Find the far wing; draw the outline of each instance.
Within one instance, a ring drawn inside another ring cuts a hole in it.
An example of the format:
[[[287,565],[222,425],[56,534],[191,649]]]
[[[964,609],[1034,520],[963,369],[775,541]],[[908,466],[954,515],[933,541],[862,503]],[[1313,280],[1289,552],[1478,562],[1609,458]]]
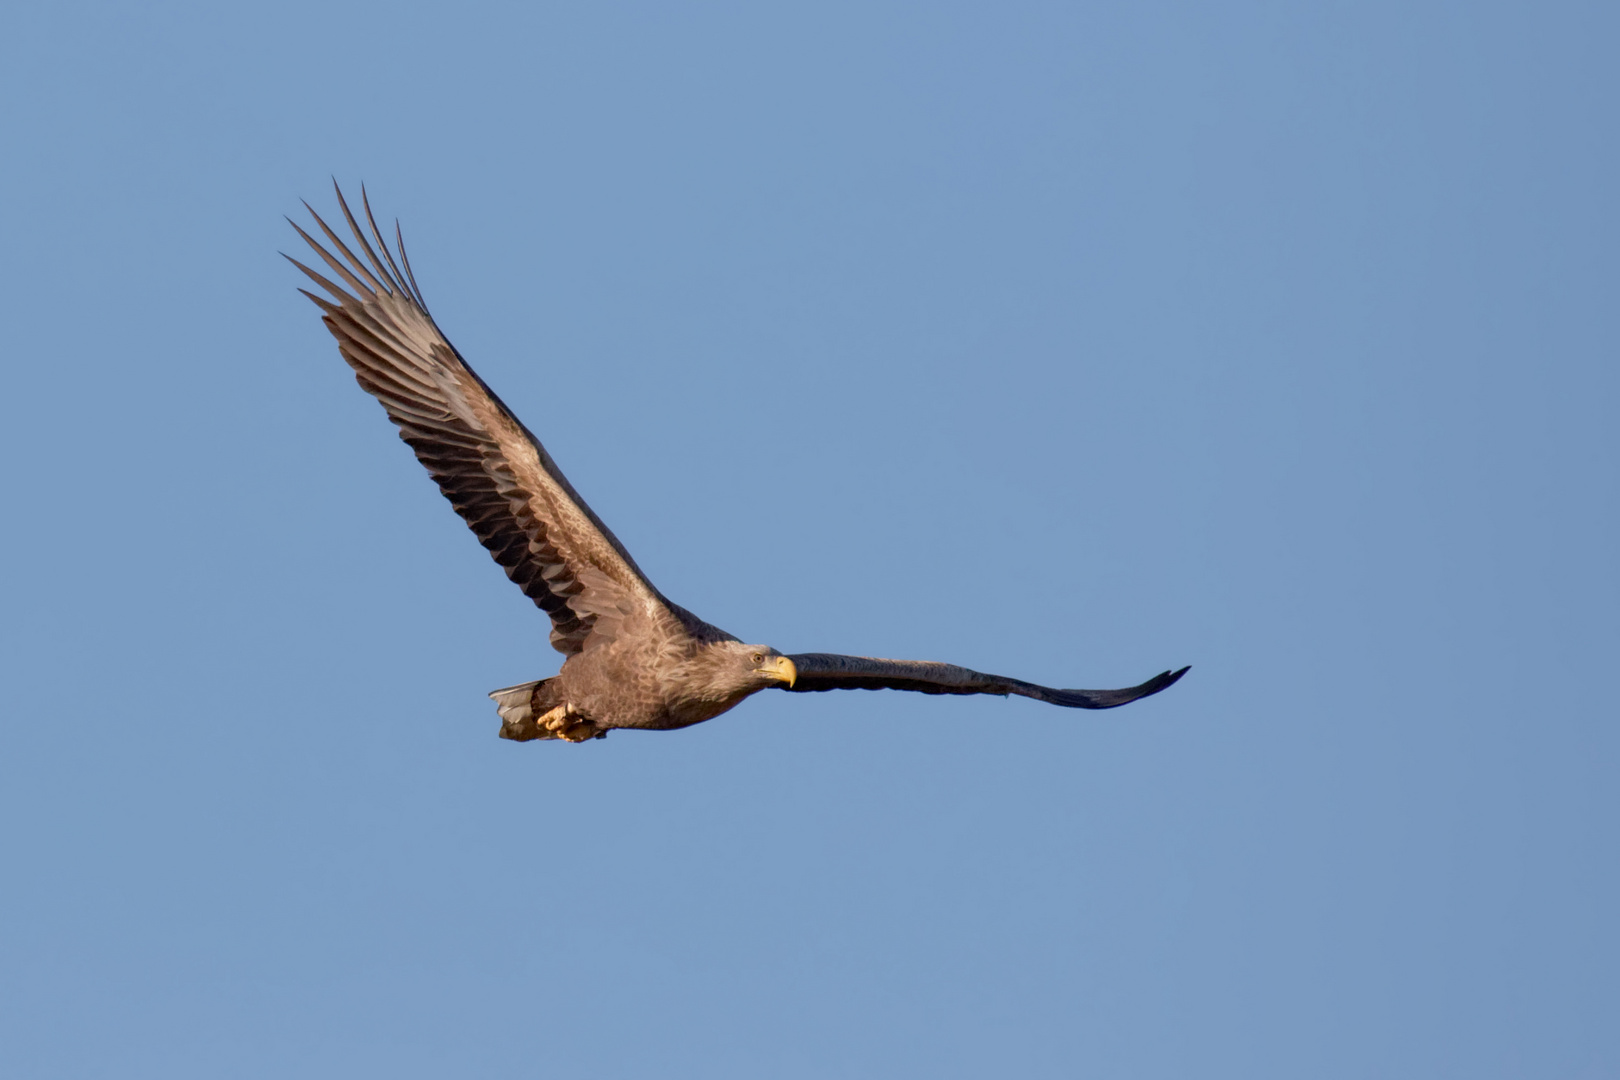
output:
[[[790,655],[798,674],[792,692],[811,692],[841,689],[893,689],[935,694],[1015,694],[1066,707],[1093,709],[1113,708],[1162,691],[1180,679],[1190,668],[1164,672],[1136,687],[1114,690],[1056,689],[938,662],[898,660],[816,653]]]
[[[396,225],[397,263],[366,205],[367,222],[383,258],[373,249],[339,191],[338,200],[364,261],[311,209],[311,213],[336,255],[294,223],[294,227],[342,285],[290,259],[330,295],[329,299],[301,289],[324,311],[324,321],[361,386],[378,399],[447,498],[510,577],[553,620],[552,644],[566,656],[579,652],[592,634],[609,635],[619,620],[650,604],[667,605],[618,541],[573,489],[544,448],[465,362],[431,319],[417,287]]]

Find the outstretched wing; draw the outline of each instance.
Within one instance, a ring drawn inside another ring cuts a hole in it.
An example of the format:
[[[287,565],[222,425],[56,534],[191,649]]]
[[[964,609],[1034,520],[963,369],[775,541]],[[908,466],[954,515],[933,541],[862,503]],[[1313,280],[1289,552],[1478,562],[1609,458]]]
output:
[[[330,295],[330,299],[300,289],[324,311],[324,321],[363,388],[377,398],[451,503],[510,577],[554,622],[550,641],[565,656],[581,651],[590,636],[610,637],[618,621],[646,605],[666,603],[613,535],[574,490],[543,447],[473,371],[434,324],[416,284],[397,225],[398,263],[377,227],[362,188],[363,204],[379,258],[338,190],[338,200],[364,261],[305,203],[336,255],[292,222],[293,226],[342,284],[337,284],[296,260],[287,257]]]
[[[1116,707],[1156,693],[1177,682],[1189,668],[1165,672],[1136,687],[1116,690],[1056,689],[937,662],[897,660],[820,653],[790,655],[797,670],[797,679],[790,689],[795,692],[810,692],[840,689],[898,689],[933,694],[1015,694],[1066,707],[1100,709]]]

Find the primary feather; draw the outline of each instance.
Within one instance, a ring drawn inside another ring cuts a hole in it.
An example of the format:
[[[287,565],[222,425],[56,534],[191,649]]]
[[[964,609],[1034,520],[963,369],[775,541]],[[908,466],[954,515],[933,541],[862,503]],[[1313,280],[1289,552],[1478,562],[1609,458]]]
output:
[[[662,600],[620,543],[577,494],[540,443],[471,369],[434,323],[413,280],[401,276],[366,202],[366,218],[387,265],[372,249],[339,191],[339,204],[367,261],[362,261],[311,208],[315,222],[342,258],[331,253],[294,222],[292,226],[345,285],[341,286],[294,259],[288,258],[330,294],[331,300],[300,289],[324,311],[325,321],[361,386],[378,399],[447,498],[518,587],[552,617],[552,642],[565,656],[577,653],[602,621],[610,623],[634,606]]]

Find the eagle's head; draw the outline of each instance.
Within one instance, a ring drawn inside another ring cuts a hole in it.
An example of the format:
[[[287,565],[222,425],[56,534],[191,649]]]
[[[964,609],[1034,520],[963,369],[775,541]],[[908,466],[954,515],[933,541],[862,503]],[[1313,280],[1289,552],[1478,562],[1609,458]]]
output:
[[[797,680],[797,668],[792,660],[769,646],[729,643],[735,658],[736,671],[757,689],[781,683],[791,688]]]
[[[708,719],[728,710],[752,694],[773,686],[790,687],[797,681],[797,670],[792,660],[769,646],[727,640],[705,644],[665,684],[671,714],[680,726]]]
[[[709,643],[695,658],[689,673],[697,697],[734,703],[759,690],[778,685],[792,686],[797,679],[797,670],[792,660],[770,646],[731,641]]]

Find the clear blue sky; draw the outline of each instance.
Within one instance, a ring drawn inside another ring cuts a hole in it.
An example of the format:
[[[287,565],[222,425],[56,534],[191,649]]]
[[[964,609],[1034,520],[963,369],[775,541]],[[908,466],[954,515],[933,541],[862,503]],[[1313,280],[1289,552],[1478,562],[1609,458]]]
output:
[[[1620,295],[1617,8],[1597,3],[898,4],[20,4],[0,31],[0,301],[5,329],[7,508],[0,540],[0,1072],[16,1077],[667,1077],[1596,1078],[1620,1075],[1617,663]],[[494,566],[352,379],[284,261],[300,196],[328,210],[332,174],[402,219],[419,279],[444,330],[525,420],[667,594],[725,628],[782,647],[948,660],[1058,685],[1117,686],[1190,662],[1173,691],[1110,714],[1073,713],[1017,699],[766,693],[700,728],[573,746],[501,743],[487,690],[555,671],[544,620]]]

